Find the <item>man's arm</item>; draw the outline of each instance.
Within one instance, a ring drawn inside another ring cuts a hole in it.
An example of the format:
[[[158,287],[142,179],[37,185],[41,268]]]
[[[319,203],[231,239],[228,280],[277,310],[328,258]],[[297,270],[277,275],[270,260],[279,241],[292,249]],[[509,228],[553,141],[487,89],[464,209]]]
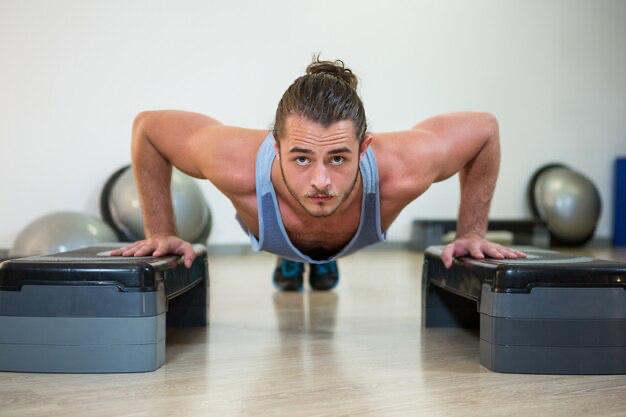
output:
[[[438,182],[448,178],[458,172],[461,186],[461,202],[458,215],[457,230],[457,237],[472,236],[484,237],[487,231],[489,210],[495,187],[500,165],[500,151],[499,126],[495,117],[488,113],[453,113],[429,119],[417,125],[416,128],[428,130],[441,145],[440,158],[434,166],[432,173],[434,182]]]
[[[488,113],[452,113],[428,119],[415,126],[415,130],[428,132],[425,136],[424,143],[419,147],[426,152],[430,183],[440,182],[459,172],[461,188],[461,202],[458,215],[457,234],[454,242],[446,247],[442,255],[443,260],[447,267],[451,266],[453,256],[471,255],[477,258],[483,258],[485,254],[495,258],[526,256],[522,252],[500,246],[484,239],[487,230],[489,209],[495,188],[500,162],[499,126],[495,117]]]
[[[142,112],[135,118],[132,129],[131,152],[132,167],[141,203],[145,232],[147,239],[157,235],[173,236],[177,234],[171,196],[171,187],[172,165],[176,163],[183,172],[194,177],[201,177],[201,170],[196,161],[185,152],[184,147],[192,136],[205,127],[214,125],[219,123],[201,114],[177,112]]]
[[[132,133],[132,166],[140,198],[146,235],[146,239],[112,252],[111,255],[144,256],[150,253],[157,256],[173,253],[184,255],[186,265],[190,265],[194,255],[190,244],[177,238],[174,215],[171,198],[171,184],[172,166],[193,177],[209,179],[214,185],[228,196],[239,195],[254,191],[254,155],[260,138],[264,135],[264,131],[225,126],[210,117],[195,113],[176,111],[141,112],[134,121]]]

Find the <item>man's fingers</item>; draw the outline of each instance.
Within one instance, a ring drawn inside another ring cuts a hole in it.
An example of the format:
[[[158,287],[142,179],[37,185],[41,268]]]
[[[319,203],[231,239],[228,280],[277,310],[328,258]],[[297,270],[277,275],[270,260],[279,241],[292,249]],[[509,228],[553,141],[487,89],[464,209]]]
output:
[[[498,245],[497,248],[498,252],[501,254],[502,258],[514,258],[518,257],[516,255],[511,249]]]
[[[450,244],[445,247],[443,252],[442,253],[441,258],[444,263],[444,265],[449,269],[452,264],[452,259],[454,252],[454,244]]]
[[[129,248],[122,253],[122,256],[133,256],[137,249],[135,246]]]
[[[195,256],[192,245],[174,236],[167,237],[158,237],[142,240],[111,251],[111,256],[133,256],[137,257],[144,256],[164,256],[170,254],[175,254],[182,255],[184,263],[187,267],[191,267]]]
[[[186,267],[189,268],[193,262],[195,258],[195,254],[191,245],[189,244],[184,246],[184,262]]]
[[[484,258],[484,255],[481,249],[480,244],[479,242],[472,242],[470,245],[469,251],[471,255],[475,258]]]
[[[142,242],[143,241],[138,241],[126,247],[126,250],[121,254],[124,256],[133,256],[137,249],[141,246]]]
[[[155,248],[156,244],[144,243],[134,254],[134,256],[147,256],[152,255],[153,251],[157,248]]]
[[[515,259],[519,257],[526,257],[526,254],[520,251],[510,248],[505,247],[501,247],[501,251],[500,252],[504,254],[507,258]]]
[[[499,248],[492,246],[488,246],[484,251],[486,254],[493,258],[499,259],[503,259],[505,256],[501,251]]]
[[[455,256],[461,256],[470,255],[474,258],[478,259],[482,259],[486,256],[497,259],[509,259],[526,258],[527,254],[521,251],[511,248],[505,247],[501,245],[471,236],[472,237],[461,237],[457,239],[452,243],[446,246],[441,257],[447,268],[452,264],[452,258]]]
[[[116,249],[110,252],[110,256],[116,256],[120,255],[127,249],[129,245]]]
[[[167,254],[169,250],[169,246],[167,242],[163,242],[159,244],[155,250],[152,255],[156,257],[161,256],[163,256]]]

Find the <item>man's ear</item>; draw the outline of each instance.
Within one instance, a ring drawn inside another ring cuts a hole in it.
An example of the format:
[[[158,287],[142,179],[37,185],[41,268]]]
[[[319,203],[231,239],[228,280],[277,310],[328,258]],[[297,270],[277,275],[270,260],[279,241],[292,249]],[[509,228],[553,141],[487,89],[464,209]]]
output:
[[[274,145],[274,149],[277,159],[280,160],[280,148],[277,141],[275,139]]]
[[[371,133],[366,132],[364,135],[364,138],[359,151],[359,161],[364,157],[365,153],[370,145],[373,139],[373,135],[369,134]]]

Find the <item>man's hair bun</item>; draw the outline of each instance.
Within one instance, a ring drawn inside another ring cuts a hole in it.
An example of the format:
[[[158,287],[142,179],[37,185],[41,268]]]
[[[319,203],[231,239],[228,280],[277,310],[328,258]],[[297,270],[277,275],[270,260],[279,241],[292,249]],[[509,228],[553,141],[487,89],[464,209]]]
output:
[[[358,81],[356,75],[349,69],[345,67],[344,62],[340,60],[330,61],[321,61],[318,54],[313,56],[313,62],[306,68],[306,74],[299,77],[287,88],[278,105],[273,130],[273,135],[279,146],[285,132],[286,118],[291,115],[299,115],[326,128],[339,121],[348,120],[352,121],[354,128],[354,132],[361,145],[364,141],[367,125],[363,104],[356,90]]]
[[[307,75],[318,74],[327,74],[335,77],[343,81],[353,89],[356,90],[358,82],[357,78],[349,68],[346,68],[344,63],[342,60],[328,61],[324,61],[320,60],[320,54],[318,54],[313,56],[313,62],[307,67],[306,72]]]

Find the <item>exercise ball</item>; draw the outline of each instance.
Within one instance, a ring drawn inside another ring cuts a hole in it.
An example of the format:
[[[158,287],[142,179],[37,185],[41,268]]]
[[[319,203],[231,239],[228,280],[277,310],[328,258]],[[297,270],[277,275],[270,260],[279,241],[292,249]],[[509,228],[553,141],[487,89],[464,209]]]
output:
[[[533,212],[540,218],[544,220],[553,240],[553,244],[577,246],[586,243],[593,237],[601,211],[601,202],[599,193],[593,183],[584,175],[565,166],[552,164],[539,170],[539,175],[534,176],[532,185],[533,201]]]
[[[107,242],[115,242],[119,240],[112,228],[98,218],[82,213],[65,211],[48,214],[35,220],[23,229],[16,238],[10,252],[10,257],[19,257],[41,255],[66,251]]]
[[[102,217],[116,232],[121,241],[135,241],[145,239],[143,219],[139,195],[135,182],[133,171],[130,166],[125,166],[114,173],[105,184],[101,196],[100,205]],[[172,202],[175,216],[178,235],[183,240],[194,243],[205,243],[210,233],[211,225],[211,215],[209,207],[200,188],[194,179],[174,168],[172,173],[171,186]]]
[[[538,181],[545,172],[554,168],[569,168],[565,165],[556,163],[552,163],[543,166],[536,170],[531,179],[527,191],[527,196],[531,211],[534,217],[539,219],[543,219],[543,215],[539,213],[538,204],[536,200],[536,194],[535,190]]]

